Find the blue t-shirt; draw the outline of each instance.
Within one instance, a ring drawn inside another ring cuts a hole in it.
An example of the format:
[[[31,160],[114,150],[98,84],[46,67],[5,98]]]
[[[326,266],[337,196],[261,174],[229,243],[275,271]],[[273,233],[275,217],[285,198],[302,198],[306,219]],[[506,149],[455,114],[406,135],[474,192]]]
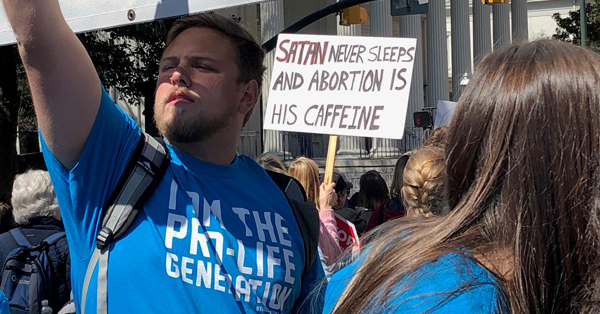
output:
[[[285,313],[301,311],[299,305],[313,305],[308,298],[313,284],[323,279],[323,271],[317,258],[302,282],[305,257],[302,238],[294,216],[284,195],[260,166],[246,156],[237,156],[231,165],[221,166],[200,161],[168,145],[171,156],[170,165],[163,179],[137,216],[124,237],[114,243],[109,257],[108,276],[108,311],[113,313]],[[102,211],[118,181],[141,135],[140,128],[116,106],[104,90],[101,104],[82,156],[70,172],[66,171],[43,143],[43,150],[45,159],[54,184],[69,243],[72,262],[72,284],[75,301],[79,309],[85,273],[94,247]],[[86,313],[96,313],[97,267],[90,284],[86,307]]]
[[[488,271],[478,265],[469,257],[456,253],[448,253],[433,262],[423,265],[413,273],[400,280],[395,291],[398,295],[386,305],[372,304],[374,308],[373,313],[400,313],[404,314],[415,313],[496,313],[501,308],[505,298],[496,278]],[[333,275],[328,284],[325,298],[324,313],[331,313],[337,301],[360,266],[362,259],[359,259]],[[377,271],[376,266],[371,271]]]
[[[9,302],[5,294],[1,291],[0,292],[0,314],[9,314],[11,313],[9,307]]]

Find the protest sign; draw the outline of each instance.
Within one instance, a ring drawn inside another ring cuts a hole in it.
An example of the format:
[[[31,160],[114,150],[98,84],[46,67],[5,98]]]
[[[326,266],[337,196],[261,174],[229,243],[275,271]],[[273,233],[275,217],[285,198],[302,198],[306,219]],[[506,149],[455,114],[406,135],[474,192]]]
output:
[[[336,220],[338,231],[338,238],[341,249],[345,249],[354,245],[360,248],[360,240],[354,224],[345,219],[337,214],[334,215]]]
[[[314,35],[280,34],[276,51],[267,107],[264,122],[264,129],[296,132],[401,139],[403,134],[413,67],[416,50],[416,39],[403,38],[326,36]]]
[[[439,100],[437,104],[435,121],[434,124],[434,130],[442,126],[447,126],[450,122],[455,108],[457,103],[449,101]]]
[[[59,0],[62,12],[67,22],[73,31],[77,33],[126,25],[145,22],[176,16],[186,15],[244,5],[257,3],[266,0],[148,0],[106,0],[102,1],[92,0]],[[2,5],[0,3],[0,45],[16,43],[12,29],[9,23]]]

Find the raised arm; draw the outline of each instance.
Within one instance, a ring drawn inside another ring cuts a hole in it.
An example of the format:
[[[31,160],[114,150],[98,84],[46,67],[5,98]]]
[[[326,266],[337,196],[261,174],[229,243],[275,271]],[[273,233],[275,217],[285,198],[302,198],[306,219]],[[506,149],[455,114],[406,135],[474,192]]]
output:
[[[27,75],[39,126],[47,145],[63,166],[69,170],[76,164],[83,150],[98,111],[101,98],[100,82],[92,62],[83,46],[67,24],[60,9],[58,0],[2,0],[8,17],[18,42],[18,47]]]

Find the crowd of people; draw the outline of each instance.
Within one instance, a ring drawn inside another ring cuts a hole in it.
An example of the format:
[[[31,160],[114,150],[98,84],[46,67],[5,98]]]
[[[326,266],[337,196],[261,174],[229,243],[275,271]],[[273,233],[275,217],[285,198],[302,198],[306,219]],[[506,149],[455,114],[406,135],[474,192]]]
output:
[[[353,225],[360,236],[393,219],[403,217],[426,217],[447,215],[448,211],[444,187],[446,178],[444,151],[443,150],[448,128],[444,126],[433,131],[421,148],[403,154],[396,162],[390,190],[385,180],[377,170],[368,170],[360,178],[358,188],[350,198],[354,186],[343,173],[333,172],[331,188],[323,183],[324,175],[315,161],[305,157],[299,157],[290,162],[288,169],[275,154],[266,153],[257,158],[257,163],[267,170],[289,175],[297,180],[306,192],[308,201],[315,203],[319,213],[320,222],[319,253],[324,260],[323,267],[328,275],[333,265],[341,256],[343,251],[336,221],[335,214]]]
[[[0,313],[53,313],[70,304],[77,313],[444,313],[599,313],[600,305],[600,56],[588,49],[547,39],[496,50],[480,61],[455,110],[450,125],[435,130],[422,147],[398,157],[392,182],[386,182],[376,170],[365,171],[356,186],[338,171],[327,185],[315,161],[302,156],[286,165],[273,155],[263,155],[256,161],[236,153],[238,135],[252,113],[262,87],[264,51],[244,28],[231,19],[209,13],[179,19],[169,32],[158,74],[154,118],[164,141],[149,138],[108,96],[85,49],[63,19],[58,0],[34,1],[1,0],[19,44],[39,124],[42,148],[48,171],[31,170],[16,177],[11,199],[0,205],[0,248],[1,274]],[[342,247],[336,215],[355,225],[362,246]],[[164,156],[164,162],[156,163],[155,156]]]

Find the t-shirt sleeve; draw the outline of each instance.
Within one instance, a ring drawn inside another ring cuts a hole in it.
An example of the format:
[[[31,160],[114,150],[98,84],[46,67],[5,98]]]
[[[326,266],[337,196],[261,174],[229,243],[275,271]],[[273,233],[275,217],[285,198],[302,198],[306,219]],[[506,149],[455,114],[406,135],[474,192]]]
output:
[[[103,206],[107,203],[141,135],[141,131],[134,121],[119,108],[102,87],[102,94],[101,103],[93,126],[80,159],[71,171],[67,171],[51,152],[43,139],[43,134],[39,135],[45,161],[54,185],[71,252],[76,258],[88,259],[93,249]]]
[[[316,256],[313,261],[312,265],[308,272],[304,276],[304,278],[299,296],[295,303],[291,313],[320,313],[323,308],[326,280],[325,274],[320,260],[318,256]]]

